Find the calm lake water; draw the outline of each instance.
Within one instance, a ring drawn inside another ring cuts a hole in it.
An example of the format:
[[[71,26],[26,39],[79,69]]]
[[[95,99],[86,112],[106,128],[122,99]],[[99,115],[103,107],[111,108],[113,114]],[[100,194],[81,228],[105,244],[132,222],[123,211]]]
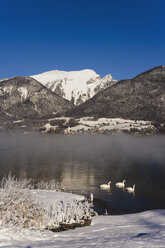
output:
[[[9,172],[17,177],[22,177],[49,180],[55,179],[61,182],[65,187],[66,191],[86,195],[94,194],[94,208],[100,214],[105,213],[105,208],[109,214],[118,214],[138,212],[151,209],[165,208],[165,136],[145,137],[136,137],[124,135],[107,136],[103,135],[87,136],[57,136],[51,135],[47,136],[11,134],[13,135],[0,134],[0,178],[9,174]],[[135,182],[136,186],[135,196],[115,187],[115,183],[123,180],[126,179],[126,186],[132,186]],[[100,184],[106,183],[111,180],[112,183],[110,191],[100,189]]]

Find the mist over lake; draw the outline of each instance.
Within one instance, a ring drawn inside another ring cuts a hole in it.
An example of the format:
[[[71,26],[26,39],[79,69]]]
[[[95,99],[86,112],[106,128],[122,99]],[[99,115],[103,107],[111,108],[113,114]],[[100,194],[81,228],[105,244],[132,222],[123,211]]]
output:
[[[42,179],[47,180],[56,179],[64,185],[66,191],[70,192],[74,192],[88,196],[92,192],[94,195],[94,203],[96,211],[101,214],[105,212],[105,208],[110,214],[117,214],[137,212],[149,209],[165,208],[165,182],[164,178],[165,172],[165,140],[163,136],[142,137],[138,137],[127,135],[114,135],[109,136],[103,135],[84,136],[78,135],[24,135],[18,133],[14,134],[0,134],[0,177],[6,176],[10,173],[18,177],[32,178],[38,180]],[[136,186],[135,196],[115,187],[115,183],[126,179],[126,186],[132,186],[135,182]],[[107,181],[112,181],[111,187],[110,191],[100,190],[100,184],[109,182]]]

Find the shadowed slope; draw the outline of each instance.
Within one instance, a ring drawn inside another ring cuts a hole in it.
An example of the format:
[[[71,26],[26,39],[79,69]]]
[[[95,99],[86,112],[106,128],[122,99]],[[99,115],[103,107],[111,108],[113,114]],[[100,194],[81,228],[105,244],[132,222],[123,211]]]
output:
[[[116,84],[100,92],[92,98],[74,109],[67,112],[67,116],[75,116],[79,117],[86,116],[112,117],[119,117],[129,119],[141,119],[146,120],[165,121],[165,66],[159,66],[143,73],[130,80],[122,80]]]
[[[36,80],[29,77],[14,77],[10,79],[0,82],[0,98],[1,114],[10,117],[20,118],[37,117],[41,117],[44,115],[65,111],[75,106],[73,104],[54,93],[38,82]]]

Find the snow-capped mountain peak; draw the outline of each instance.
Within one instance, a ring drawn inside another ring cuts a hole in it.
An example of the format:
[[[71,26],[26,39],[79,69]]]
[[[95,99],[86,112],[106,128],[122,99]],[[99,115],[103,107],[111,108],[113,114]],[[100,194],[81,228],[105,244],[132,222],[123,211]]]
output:
[[[102,78],[95,71],[91,69],[84,69],[86,70],[76,71],[64,71],[54,70],[31,76],[31,77],[35,79],[59,95],[71,101],[75,104],[77,105],[87,100],[93,96],[99,91],[104,88],[109,86],[117,81],[113,79],[111,75],[110,74]]]

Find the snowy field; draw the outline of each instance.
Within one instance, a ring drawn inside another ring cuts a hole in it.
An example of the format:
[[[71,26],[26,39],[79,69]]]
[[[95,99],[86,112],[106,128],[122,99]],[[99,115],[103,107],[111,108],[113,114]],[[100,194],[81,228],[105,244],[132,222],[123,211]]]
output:
[[[60,248],[96,247],[100,248],[103,247],[110,247],[114,248],[117,247],[130,248],[134,247],[153,248],[165,248],[165,210],[154,210],[136,214],[123,215],[117,216],[97,216],[93,218],[91,226],[88,226],[62,232],[54,233],[50,231],[44,231],[30,230],[24,229],[19,232],[13,229],[5,228],[0,229],[0,247],[62,247]],[[48,205],[50,202],[50,198],[56,202],[63,200],[63,201],[68,202],[72,201],[73,198],[79,199],[83,198],[76,195],[60,192],[50,192],[50,195],[43,194],[39,196],[44,200],[49,198]]]
[[[7,178],[3,177],[0,183],[0,192],[1,196],[0,201],[0,247],[6,247],[6,242],[10,241],[11,246],[16,243],[15,247],[19,247],[16,241],[26,241],[31,242],[31,240],[35,240],[37,234],[37,239],[42,240],[46,233],[52,235],[52,230],[60,231],[63,228],[69,228],[75,225],[85,225],[88,220],[90,224],[91,219],[95,214],[92,208],[92,204],[85,199],[84,196],[63,192],[59,192],[59,187],[57,182],[53,180],[49,182],[40,181],[33,187],[31,179],[18,179],[9,175]]]
[[[83,196],[70,193],[55,191],[56,190],[31,189],[32,186],[27,179],[18,179],[13,178],[9,175],[7,179],[3,179],[1,183],[0,216],[0,247],[23,247],[29,248],[50,247],[65,248],[96,247],[100,248],[105,247],[120,248],[165,248],[165,209],[153,210],[135,214],[119,215],[111,215],[99,216],[94,214],[91,208],[91,203],[85,201]],[[59,232],[52,232],[50,228],[57,229],[62,224],[66,224],[81,223],[86,218],[90,220],[94,216],[90,226],[85,226],[70,230]],[[46,184],[42,182],[40,186],[47,188],[52,185],[55,188],[55,184]]]
[[[114,247],[133,248],[165,248],[165,210],[154,210],[141,213],[135,214],[116,216],[98,216],[93,219],[91,226],[83,227],[72,230],[67,231],[58,233],[54,233],[49,231],[39,232],[25,231],[19,234],[5,229],[0,230],[0,247],[59,247],[63,248],[96,247],[100,248],[105,247],[109,247],[116,248]]]
[[[140,131],[150,129],[155,129],[150,121],[136,120],[131,120],[119,118],[100,118],[96,119],[93,117],[74,118],[70,117],[59,117],[61,118],[55,117],[57,118],[48,119],[48,121],[57,121],[62,120],[64,121],[63,125],[69,126],[64,128],[64,133],[67,134],[71,134],[84,132],[88,132],[95,133],[95,132],[100,133],[107,131],[130,131],[133,129],[139,130]],[[58,129],[58,125],[53,125],[49,122],[42,127],[45,129],[42,133],[46,133],[50,131],[54,131]],[[69,122],[72,118],[75,122],[75,125],[70,127]]]
[[[130,131],[133,128],[135,128],[139,130],[150,128],[152,127],[151,123],[150,121],[136,120],[138,121],[132,120],[128,120],[120,118],[100,118],[97,120],[92,119],[94,118],[88,117],[84,117],[76,120],[80,123],[80,125],[76,127],[70,128],[70,131],[74,132],[80,130],[82,130],[84,127],[84,130],[91,130],[91,132],[93,128],[97,128],[99,131],[108,130],[126,130]]]

